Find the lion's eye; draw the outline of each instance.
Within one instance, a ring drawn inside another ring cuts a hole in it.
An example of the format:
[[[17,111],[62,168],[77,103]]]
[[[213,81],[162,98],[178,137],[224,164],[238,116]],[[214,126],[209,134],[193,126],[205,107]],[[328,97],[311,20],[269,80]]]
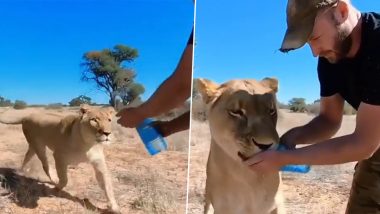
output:
[[[240,117],[238,118],[243,117],[245,116],[245,110],[243,109],[240,109],[236,110],[229,110],[228,112],[231,116],[236,117]]]
[[[275,116],[277,113],[276,109],[272,109],[274,108],[270,109],[269,108],[269,113],[271,116]]]
[[[109,122],[111,122],[111,119],[108,119]]]

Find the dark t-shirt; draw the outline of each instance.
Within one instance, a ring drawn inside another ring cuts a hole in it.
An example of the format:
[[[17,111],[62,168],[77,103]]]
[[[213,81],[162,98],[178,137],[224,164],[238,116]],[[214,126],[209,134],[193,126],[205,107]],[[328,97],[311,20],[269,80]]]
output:
[[[360,48],[355,58],[349,59],[344,59],[335,64],[331,64],[324,58],[320,56],[318,63],[318,74],[320,85],[320,96],[325,97],[338,93],[351,105],[357,110],[361,102],[374,105],[380,105],[380,14],[376,13],[362,13],[362,35]]]
[[[189,45],[189,44],[193,45],[193,33],[194,29],[192,29],[192,31],[189,37],[187,44]]]

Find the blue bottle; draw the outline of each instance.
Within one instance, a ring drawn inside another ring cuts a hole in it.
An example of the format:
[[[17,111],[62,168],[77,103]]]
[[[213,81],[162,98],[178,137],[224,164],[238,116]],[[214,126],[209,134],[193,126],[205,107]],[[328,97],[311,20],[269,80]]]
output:
[[[166,140],[161,136],[161,134],[150,124],[155,121],[151,120],[153,119],[147,118],[140,124],[136,127],[138,133],[141,139],[150,155],[154,155],[159,153],[159,152],[167,150],[167,144]]]
[[[303,173],[308,173],[310,170],[310,166],[308,165],[285,165],[279,170],[282,171],[292,172]],[[288,150],[287,146],[284,144],[279,144],[277,150],[280,151]]]

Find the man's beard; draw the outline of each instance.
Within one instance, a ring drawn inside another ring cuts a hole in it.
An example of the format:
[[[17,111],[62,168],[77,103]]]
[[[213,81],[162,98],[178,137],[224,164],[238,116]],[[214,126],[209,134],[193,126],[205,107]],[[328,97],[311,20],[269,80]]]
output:
[[[333,58],[328,59],[330,63],[336,63],[340,61],[342,59],[346,57],[351,49],[353,41],[352,40],[351,32],[346,29],[337,26],[338,30],[338,36],[337,36],[334,49],[335,57]]]
[[[336,50],[342,55],[346,57],[351,49],[353,41],[352,40],[351,32],[350,32],[346,29],[339,29],[338,27],[338,40],[336,44],[337,44]]]

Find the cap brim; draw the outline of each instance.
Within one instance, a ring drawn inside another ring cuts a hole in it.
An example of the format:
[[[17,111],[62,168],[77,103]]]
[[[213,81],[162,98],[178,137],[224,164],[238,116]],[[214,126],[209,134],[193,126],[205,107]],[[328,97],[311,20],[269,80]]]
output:
[[[300,23],[296,26],[289,26],[285,34],[280,50],[282,52],[287,52],[302,47],[308,40],[313,30],[316,14],[311,14]]]

